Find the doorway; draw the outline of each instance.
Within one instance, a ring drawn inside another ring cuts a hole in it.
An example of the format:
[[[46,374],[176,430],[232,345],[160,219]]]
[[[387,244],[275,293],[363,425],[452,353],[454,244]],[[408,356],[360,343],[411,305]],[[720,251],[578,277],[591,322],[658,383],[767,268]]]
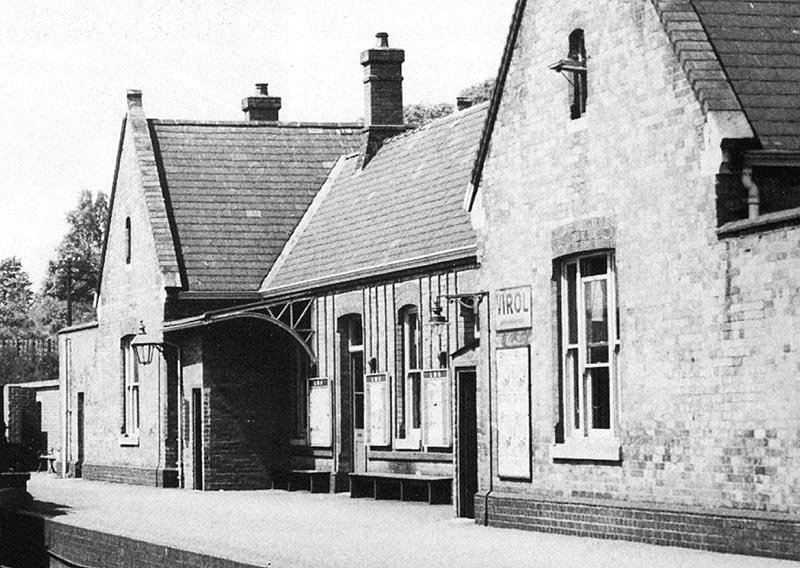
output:
[[[192,460],[193,488],[199,490],[203,490],[203,454],[202,431],[203,427],[202,406],[202,391],[199,387],[192,389],[192,426],[193,456]]]
[[[351,403],[351,422],[353,429],[353,466],[352,471],[356,473],[362,473],[366,471],[367,457],[366,446],[365,415],[364,354],[362,320],[359,315],[353,315],[346,318],[344,341],[347,348],[347,355],[344,363],[347,367],[345,375],[349,375],[352,396]]]
[[[85,432],[85,405],[84,392],[77,392],[77,459],[74,468],[74,476],[78,478],[82,477],[82,467],[84,460],[84,454],[85,442],[84,438]]]
[[[459,517],[474,518],[474,497],[478,490],[478,459],[477,436],[477,412],[476,371],[474,367],[456,369],[457,401],[457,459],[458,473],[457,478],[458,496],[457,513]]]

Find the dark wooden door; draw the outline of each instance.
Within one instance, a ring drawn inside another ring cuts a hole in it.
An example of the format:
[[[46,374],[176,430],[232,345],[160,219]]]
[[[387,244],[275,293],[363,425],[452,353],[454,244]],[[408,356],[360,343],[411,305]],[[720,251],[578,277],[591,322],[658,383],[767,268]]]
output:
[[[82,466],[84,461],[85,441],[85,409],[84,392],[77,392],[77,459],[75,465],[75,469],[74,473],[75,477],[82,477]]]
[[[192,461],[193,467],[193,488],[199,490],[203,490],[203,441],[202,390],[198,388],[192,390],[192,441],[193,457]]]
[[[474,497],[478,489],[477,417],[476,382],[476,372],[474,367],[456,370],[458,397],[458,484],[458,517],[474,518]]]

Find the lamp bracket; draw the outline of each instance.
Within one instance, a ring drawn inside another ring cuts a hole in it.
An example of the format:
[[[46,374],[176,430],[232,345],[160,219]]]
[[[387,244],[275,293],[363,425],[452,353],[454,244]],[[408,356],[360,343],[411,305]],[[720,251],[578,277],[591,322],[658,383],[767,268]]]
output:
[[[457,302],[462,306],[466,308],[471,307],[475,309],[488,294],[488,292],[482,291],[483,292],[448,294],[442,294],[437,297],[437,303],[439,303],[441,299],[445,299],[448,302]]]

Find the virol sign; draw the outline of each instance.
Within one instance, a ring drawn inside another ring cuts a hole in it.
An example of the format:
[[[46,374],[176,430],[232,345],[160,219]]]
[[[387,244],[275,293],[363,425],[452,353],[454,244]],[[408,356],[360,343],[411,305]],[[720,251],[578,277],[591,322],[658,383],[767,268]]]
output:
[[[531,286],[521,286],[519,287],[501,289],[495,292],[494,301],[495,330],[505,330],[527,328],[531,327]]]

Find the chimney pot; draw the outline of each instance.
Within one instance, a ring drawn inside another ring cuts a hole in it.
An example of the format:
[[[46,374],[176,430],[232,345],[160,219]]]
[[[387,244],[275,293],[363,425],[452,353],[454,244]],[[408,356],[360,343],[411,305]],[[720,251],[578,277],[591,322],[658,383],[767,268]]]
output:
[[[250,121],[263,121],[276,122],[279,120],[278,113],[282,106],[280,97],[272,97],[268,95],[268,83],[256,83],[256,94],[242,100],[242,109]]]
[[[377,41],[376,46],[380,48],[389,48],[388,37],[388,33],[384,32],[380,32],[376,34]]]

